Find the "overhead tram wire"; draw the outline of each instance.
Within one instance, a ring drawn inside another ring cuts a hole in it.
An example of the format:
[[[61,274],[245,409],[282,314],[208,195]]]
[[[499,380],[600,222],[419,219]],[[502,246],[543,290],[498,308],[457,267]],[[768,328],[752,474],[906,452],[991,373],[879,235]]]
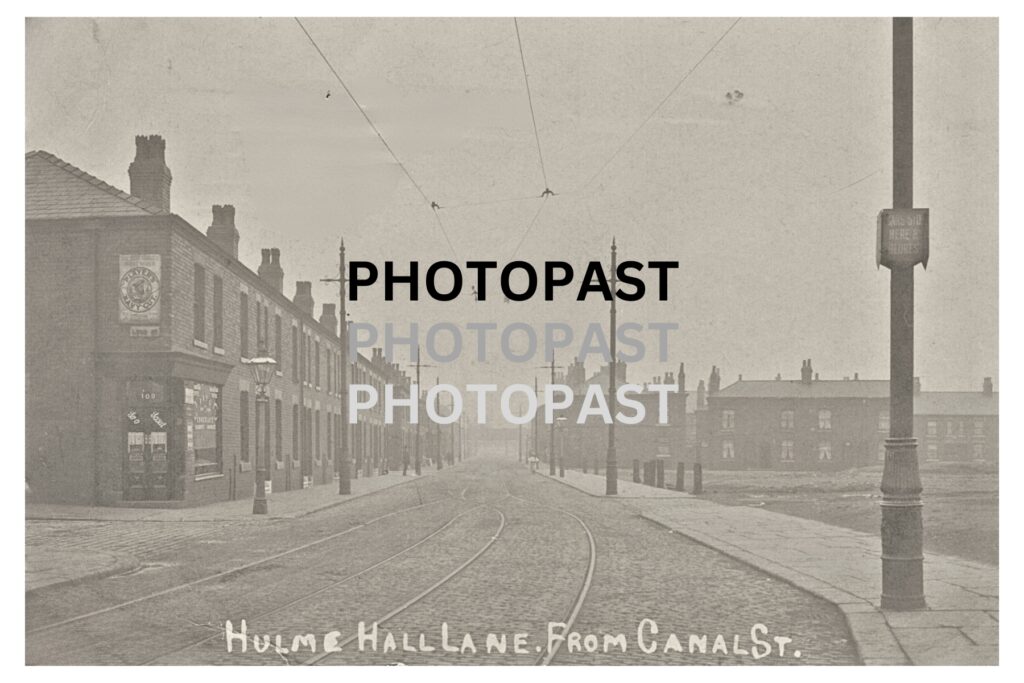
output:
[[[513,18],[523,73],[533,129],[536,143],[544,187],[544,192],[541,196],[545,197],[553,195],[549,187],[538,131],[529,80],[517,18]]]
[[[531,231],[537,221],[539,216],[547,202],[548,196],[543,194],[541,203],[520,239],[512,255],[512,260],[517,255],[525,240]]]
[[[437,212],[440,207],[437,203],[429,199],[420,185],[412,176],[406,166],[397,156],[380,131],[367,114],[338,72],[298,17],[294,17],[296,22],[325,64],[346,93],[366,122],[375,133],[384,147],[419,193],[432,212],[448,246],[457,260],[458,256],[441,219]]]
[[[717,47],[739,22],[742,18],[737,18],[683,76],[641,123],[589,179],[575,191],[581,192],[587,189],[604,171],[622,151],[651,120],[658,112]]]

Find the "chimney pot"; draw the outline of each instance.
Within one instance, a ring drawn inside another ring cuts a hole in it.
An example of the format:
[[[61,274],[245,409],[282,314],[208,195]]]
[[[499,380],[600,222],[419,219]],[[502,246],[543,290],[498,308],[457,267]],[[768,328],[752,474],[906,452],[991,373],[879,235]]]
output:
[[[231,205],[212,205],[212,222],[207,231],[207,236],[223,250],[229,254],[236,260],[238,259],[238,252],[239,234],[235,226],[235,207]]]
[[[308,317],[313,317],[315,305],[311,292],[312,283],[309,281],[296,281],[296,292],[293,301]]]
[[[172,175],[165,162],[165,153],[166,143],[160,135],[140,135],[135,137],[136,145],[136,157],[129,167],[130,189],[131,194],[166,212],[170,212],[170,190]]]
[[[983,393],[989,396],[993,394],[993,383],[991,377],[985,377],[983,381]]]
[[[276,248],[262,249],[262,262],[258,269],[257,274],[277,291],[283,293],[283,286],[284,274],[279,262],[280,250]]]
[[[336,304],[323,303],[322,308],[322,313],[320,319],[321,324],[330,329],[332,335],[337,337],[338,331],[338,319],[336,315]]]
[[[922,389],[921,378],[919,377],[913,377],[913,391],[914,395],[919,395]]]

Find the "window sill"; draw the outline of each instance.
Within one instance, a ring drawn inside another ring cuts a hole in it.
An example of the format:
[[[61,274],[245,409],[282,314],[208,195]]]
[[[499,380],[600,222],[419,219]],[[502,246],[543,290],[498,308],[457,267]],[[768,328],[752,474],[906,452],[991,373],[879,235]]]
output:
[[[193,345],[196,347],[206,350],[209,348],[207,343],[203,341],[196,339],[193,340]]]
[[[216,355],[223,356],[225,355],[225,350],[215,345],[213,349],[213,353]]]
[[[194,475],[194,481],[201,481],[219,478],[223,478],[225,475],[221,472],[219,473],[208,473],[204,474]]]

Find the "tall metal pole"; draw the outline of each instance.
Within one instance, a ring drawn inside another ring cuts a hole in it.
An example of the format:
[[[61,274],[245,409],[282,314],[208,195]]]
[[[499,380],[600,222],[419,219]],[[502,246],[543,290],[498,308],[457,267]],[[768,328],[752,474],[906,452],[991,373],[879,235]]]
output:
[[[549,473],[552,477],[556,474],[555,453],[555,421],[553,418],[550,427]],[[552,350],[550,370],[551,374],[551,384],[554,385],[555,381],[555,355],[554,350]]]
[[[610,350],[611,358],[609,366],[610,371],[609,382],[609,408],[612,418],[609,424],[608,433],[608,443],[606,461],[606,495],[617,495],[617,459],[615,443],[615,415],[617,411],[616,386],[617,356],[616,334],[617,330],[616,318],[617,262],[617,249],[614,236],[611,246],[611,292],[610,323]]]
[[[539,410],[534,418],[533,425],[533,456],[539,458],[539,435],[540,415]],[[535,374],[534,387],[534,395],[537,396],[538,386],[538,381]]]
[[[435,429],[436,453],[437,461],[436,465],[438,470],[443,470],[443,450],[441,436],[440,424],[435,422]],[[435,377],[435,386],[439,385],[439,377]]]
[[[891,269],[890,362],[890,434],[885,444],[886,452],[881,488],[882,494],[882,586],[881,605],[883,609],[903,610],[924,608],[923,559],[922,487],[918,470],[917,443],[913,435],[914,313],[914,265],[893,265]],[[893,18],[893,209],[913,209],[913,18]]]
[[[420,435],[420,426],[421,416],[419,415],[420,391],[420,378],[421,374],[420,351],[418,344],[416,350],[417,355],[416,362],[416,388],[417,416],[415,432],[414,469],[416,475],[421,475]]]
[[[338,473],[339,495],[351,495],[351,484],[349,466],[350,455],[349,450],[349,431],[348,398],[349,391],[348,376],[349,357],[348,344],[348,330],[345,283],[346,258],[344,242],[342,237],[339,248],[339,302],[340,324],[339,330],[342,361],[340,365],[340,407],[341,413],[340,450],[336,458],[336,468]]]
[[[269,462],[265,461],[266,456],[269,452],[269,442],[264,449],[265,453],[261,455],[260,440],[262,414],[264,405],[268,405],[268,400],[266,394],[266,388],[258,385],[255,400],[255,448],[256,482],[253,503],[253,514],[268,514],[268,503],[266,495],[266,484],[269,468]],[[266,354],[261,351],[260,355],[261,359]]]

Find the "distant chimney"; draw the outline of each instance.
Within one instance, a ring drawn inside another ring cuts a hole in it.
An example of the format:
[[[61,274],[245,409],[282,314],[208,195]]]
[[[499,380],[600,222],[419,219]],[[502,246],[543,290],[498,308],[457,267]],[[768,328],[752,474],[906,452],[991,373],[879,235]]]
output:
[[[170,212],[170,190],[172,175],[165,162],[165,140],[157,134],[147,136],[136,136],[136,155],[128,170],[130,181],[130,190],[131,194],[166,212]]]
[[[854,374],[854,380],[857,381],[859,380],[859,374],[860,373],[856,372]]]
[[[738,377],[738,381],[742,381],[743,379],[743,378],[742,374],[739,374]]]
[[[283,284],[284,276],[283,271],[280,265],[280,250],[276,248],[261,250],[262,260],[258,270],[259,277],[269,284],[277,291],[283,293]]]
[[[685,392],[686,377],[685,372],[685,363],[680,363],[677,375],[677,381],[680,392]]]
[[[338,319],[336,313],[336,305],[325,303],[322,306],[322,313],[320,319],[321,324],[330,329],[332,335],[337,337],[338,331]]]
[[[720,388],[720,373],[718,367],[713,365],[707,388],[707,392],[709,396],[718,392]]]
[[[782,379],[781,373],[778,373],[775,378],[776,381],[781,381]]]
[[[818,381],[819,379],[819,375],[816,371],[814,374],[814,381]]]
[[[213,205],[212,210],[213,220],[207,231],[207,236],[223,250],[237,260],[238,254],[239,233],[235,227],[235,207],[231,205]]]
[[[810,384],[814,375],[811,363],[811,359],[807,359],[803,361],[801,369],[801,382],[805,384]]]
[[[296,292],[292,301],[307,315],[313,317],[315,305],[311,292],[312,283],[309,281],[296,281]]]
[[[987,396],[993,395],[993,383],[991,377],[985,377],[983,381],[983,394]]]
[[[914,395],[919,395],[921,392],[921,377],[913,377],[913,391]]]
[[[701,379],[698,384],[697,391],[697,400],[696,409],[703,409],[705,406],[705,384],[703,379]]]

